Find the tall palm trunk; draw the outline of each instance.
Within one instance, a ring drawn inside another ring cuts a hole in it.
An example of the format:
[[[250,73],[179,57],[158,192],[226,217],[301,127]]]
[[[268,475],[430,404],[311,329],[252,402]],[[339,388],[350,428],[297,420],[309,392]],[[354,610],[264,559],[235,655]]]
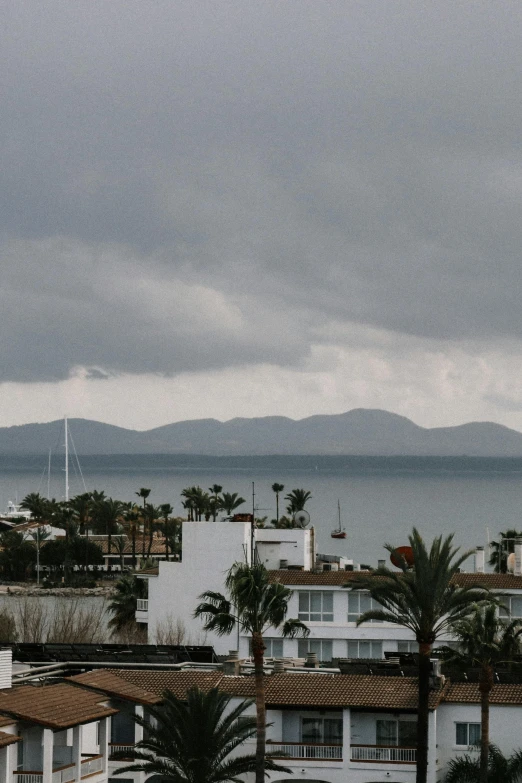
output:
[[[252,634],[252,650],[254,663],[257,727],[256,762],[255,783],[264,783],[265,779],[265,770],[266,730],[266,720],[265,685],[263,667],[265,645],[261,633],[257,632]]]
[[[429,705],[430,683],[431,665],[430,660],[432,645],[428,642],[419,642],[418,692],[418,713],[417,736],[417,746],[416,783],[427,783],[428,752],[429,716]]]
[[[169,560],[169,553],[168,532],[168,518],[165,518],[165,526],[164,530],[165,540],[165,558],[168,563]]]
[[[489,736],[489,707],[490,695],[493,685],[493,668],[489,665],[483,665],[481,669],[479,683],[479,689],[481,696],[481,733],[480,756],[479,783],[488,783]]]
[[[110,557],[112,549],[112,535],[111,524],[109,521],[107,529],[108,537],[108,551],[107,570],[109,574],[111,571],[111,564]]]
[[[132,565],[135,570],[136,566],[136,529],[134,525],[131,527],[131,531],[132,553]]]
[[[151,515],[149,521],[149,534],[148,543],[147,558],[150,560],[153,541],[153,521],[152,512],[151,510]]]

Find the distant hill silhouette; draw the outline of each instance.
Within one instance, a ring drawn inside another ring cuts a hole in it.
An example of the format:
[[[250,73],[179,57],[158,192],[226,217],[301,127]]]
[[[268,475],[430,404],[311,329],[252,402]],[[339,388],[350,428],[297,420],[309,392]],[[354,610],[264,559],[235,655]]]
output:
[[[381,410],[355,409],[339,415],[318,415],[295,421],[286,417],[238,418],[225,422],[209,419],[184,421],[141,432],[84,419],[69,419],[70,429],[78,454],[175,454],[225,456],[236,455],[376,455],[504,457],[522,457],[522,433],[491,422],[474,422],[458,426],[432,429],[420,427],[405,417]],[[0,455],[45,454],[63,440],[63,421],[40,424],[30,424],[0,429]]]

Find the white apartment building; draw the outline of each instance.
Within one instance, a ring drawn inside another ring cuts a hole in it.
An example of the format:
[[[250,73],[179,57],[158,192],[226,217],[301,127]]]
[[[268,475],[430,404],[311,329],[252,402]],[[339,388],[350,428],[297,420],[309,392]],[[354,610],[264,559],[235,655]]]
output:
[[[282,773],[266,774],[270,783],[373,783],[414,783],[416,768],[415,732],[416,728],[416,680],[410,677],[354,675],[315,671],[305,672],[266,672],[267,720],[267,753],[279,758],[281,764],[292,770],[292,776]],[[126,721],[125,745],[131,754],[132,726],[131,717],[134,710],[146,710],[148,705],[160,702],[166,688],[182,699],[190,686],[196,685],[204,690],[216,686],[239,699],[255,696],[253,678],[242,674],[228,675],[218,670],[139,671],[127,669],[90,672],[71,678],[71,682],[106,693],[112,706],[117,706],[123,716],[118,732]],[[432,692],[430,706],[428,782],[443,781],[449,761],[464,753],[478,754],[468,746],[476,741],[480,732],[480,695],[476,683],[452,683],[448,680],[440,683]],[[522,705],[522,684],[494,685],[491,702],[491,738],[507,756],[522,745],[521,715]],[[143,783],[132,772],[108,782]],[[123,763],[109,760],[109,776],[111,769]],[[245,743],[253,753],[254,740]]]
[[[319,660],[325,662],[341,658],[384,658],[386,653],[417,652],[417,646],[411,633],[397,625],[373,622],[357,626],[359,616],[372,607],[372,600],[367,592],[346,589],[357,573],[352,561],[330,558],[333,562],[318,562],[315,547],[314,528],[282,530],[258,529],[254,531],[256,556],[269,570],[272,578],[294,590],[289,603],[288,617],[301,619],[311,631],[308,640],[284,639],[276,629],[265,634],[266,657],[305,658],[309,650],[316,653]],[[251,524],[240,522],[191,522],[183,524],[183,549],[181,562],[159,562],[159,569],[137,574],[148,580],[148,599],[139,600],[136,621],[148,624],[149,641],[154,643],[156,631],[163,623],[181,621],[186,629],[189,642],[212,645],[218,654],[224,655],[231,649],[238,650],[241,658],[249,656],[249,637],[239,632],[225,637],[203,631],[201,620],[194,619],[193,614],[203,592],[208,590],[224,592],[224,578],[235,561],[251,562]],[[477,573],[458,575],[462,583],[479,580],[496,592],[502,592],[513,617],[522,617],[522,574],[484,574],[484,551],[479,549],[476,558]],[[449,637],[438,641],[451,644]]]

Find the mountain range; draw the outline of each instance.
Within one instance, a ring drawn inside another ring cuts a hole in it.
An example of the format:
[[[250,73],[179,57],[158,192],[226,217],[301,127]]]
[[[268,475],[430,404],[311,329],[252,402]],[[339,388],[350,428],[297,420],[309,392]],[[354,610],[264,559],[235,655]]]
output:
[[[145,431],[137,431],[86,419],[69,419],[69,428],[77,454],[178,454],[224,456],[247,455],[283,455],[440,456],[501,457],[522,457],[522,433],[492,422],[473,422],[451,427],[425,428],[417,425],[406,417],[381,410],[355,409],[342,414],[313,416],[299,420],[276,416],[257,418],[237,418],[224,422],[212,419],[182,421]],[[46,454],[64,440],[64,421],[57,421],[0,428],[0,455]]]

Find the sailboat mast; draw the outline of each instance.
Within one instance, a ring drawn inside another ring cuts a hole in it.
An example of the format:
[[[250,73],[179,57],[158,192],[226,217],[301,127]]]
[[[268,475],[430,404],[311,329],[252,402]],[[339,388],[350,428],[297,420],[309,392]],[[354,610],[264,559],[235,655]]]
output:
[[[65,501],[68,502],[69,500],[69,466],[68,443],[68,423],[67,416],[64,417],[65,441]]]

